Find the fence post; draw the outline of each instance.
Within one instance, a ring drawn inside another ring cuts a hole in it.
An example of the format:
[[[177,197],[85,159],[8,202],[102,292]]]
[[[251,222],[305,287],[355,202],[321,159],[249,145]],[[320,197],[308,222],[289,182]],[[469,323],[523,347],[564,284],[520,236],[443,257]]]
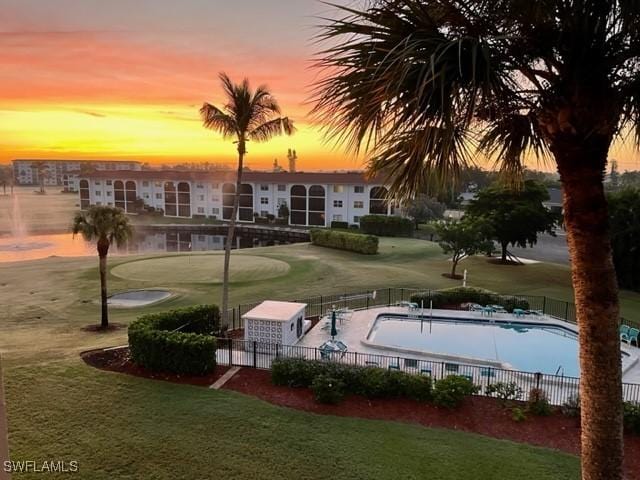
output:
[[[536,384],[536,389],[540,390],[540,384],[542,376],[543,375],[539,372],[534,373]]]
[[[254,339],[253,344],[253,368],[257,368],[257,356],[256,352],[257,348],[257,343]]]
[[[543,296],[543,306],[542,311],[544,315],[546,312],[546,296]]]
[[[368,311],[369,307],[369,292],[367,289],[366,296],[366,308]]]
[[[388,288],[388,305],[386,306],[391,306],[391,288]]]
[[[324,296],[320,295],[320,310],[319,315],[321,318],[324,314],[324,306],[323,297]]]
[[[233,366],[233,358],[232,354],[233,350],[233,339],[230,338],[228,342],[228,348],[229,362],[229,366]]]
[[[565,302],[565,314],[564,319],[567,320],[568,320],[568,314],[569,306],[569,302]]]

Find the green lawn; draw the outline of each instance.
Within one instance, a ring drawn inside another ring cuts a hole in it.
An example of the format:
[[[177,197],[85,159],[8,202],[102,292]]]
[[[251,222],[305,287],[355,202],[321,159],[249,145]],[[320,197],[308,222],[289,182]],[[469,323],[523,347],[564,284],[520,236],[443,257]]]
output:
[[[232,392],[169,384],[98,371],[72,362],[55,362],[45,366],[13,368],[8,376],[8,396],[12,452],[15,459],[51,456],[80,461],[80,477],[93,480],[108,479],[328,479],[488,479],[579,479],[579,463],[574,456],[458,432],[429,429],[398,423],[313,415],[278,407]],[[24,475],[17,478],[41,478]]]
[[[513,479],[578,478],[578,463],[575,457],[461,433],[439,431],[393,423],[316,416],[275,407],[234,393],[166,384],[97,371],[83,365],[77,354],[84,349],[126,343],[126,330],[104,334],[86,333],[80,327],[99,320],[97,258],[52,258],[16,264],[0,264],[0,329],[0,350],[3,354],[9,406],[10,445],[15,459],[52,457],[78,458],[88,478],[325,478],[332,476],[351,478]],[[416,239],[381,239],[379,256],[366,256],[301,244],[236,251],[231,258],[237,271],[230,292],[232,304],[390,286],[433,288],[460,285],[440,275],[450,268],[438,245]],[[126,324],[142,313],[205,302],[219,303],[220,286],[217,282],[221,255],[213,253],[110,258],[110,291],[156,287],[168,288],[176,295],[154,307],[111,311],[111,320]],[[545,263],[512,267],[489,264],[484,258],[471,258],[460,264],[469,271],[469,284],[507,293],[544,294],[567,300],[572,299],[568,267]],[[640,295],[624,292],[622,297],[625,316],[640,319]]]

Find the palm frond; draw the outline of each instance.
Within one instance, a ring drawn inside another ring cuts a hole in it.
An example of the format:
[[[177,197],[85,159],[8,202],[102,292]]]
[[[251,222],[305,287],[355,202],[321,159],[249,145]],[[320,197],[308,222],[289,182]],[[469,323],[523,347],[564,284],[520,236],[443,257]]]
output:
[[[201,108],[200,113],[204,127],[218,132],[222,134],[223,138],[230,138],[236,136],[238,133],[238,127],[235,119],[215,106],[205,102]]]
[[[282,118],[277,118],[266,122],[258,126],[249,132],[248,137],[251,140],[258,142],[265,142],[276,136],[283,135],[283,134],[290,135],[296,131],[292,121],[287,117]]]

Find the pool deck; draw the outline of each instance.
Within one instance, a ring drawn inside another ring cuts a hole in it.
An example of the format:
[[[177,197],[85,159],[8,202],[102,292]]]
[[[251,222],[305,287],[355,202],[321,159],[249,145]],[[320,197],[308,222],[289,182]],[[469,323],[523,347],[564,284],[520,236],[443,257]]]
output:
[[[405,358],[412,358],[439,362],[446,361],[453,361],[470,364],[500,366],[494,362],[486,360],[452,356],[430,355],[425,352],[391,348],[379,346],[367,341],[367,337],[378,316],[382,314],[396,314],[418,316],[422,313],[419,309],[410,311],[407,307],[390,306],[354,311],[350,319],[337,323],[338,334],[335,338],[345,343],[351,351],[362,353],[385,355],[399,355]],[[545,315],[527,315],[523,317],[517,317],[512,314],[504,313],[494,313],[489,317],[478,312],[435,309],[431,312],[426,308],[423,315],[429,318],[432,312],[433,318],[445,318],[454,320],[499,321],[514,323],[518,322],[561,327],[572,331],[577,332],[576,325]],[[623,381],[629,383],[640,383],[640,349],[636,347],[622,344],[622,350],[629,355],[623,362]],[[326,321],[322,320],[295,345],[309,347],[318,347],[326,341],[331,338],[328,330],[323,330],[322,325]]]

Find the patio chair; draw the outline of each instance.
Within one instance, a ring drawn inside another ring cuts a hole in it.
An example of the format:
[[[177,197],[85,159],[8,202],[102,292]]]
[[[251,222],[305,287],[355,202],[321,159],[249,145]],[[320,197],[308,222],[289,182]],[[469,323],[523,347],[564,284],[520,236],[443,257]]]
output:
[[[629,329],[628,338],[628,343],[631,345],[634,341],[637,347],[639,344],[640,329],[635,328],[631,328]]]
[[[518,308],[514,308],[512,312],[512,313],[516,318],[520,318],[524,316],[526,313],[526,311],[522,309]]]
[[[468,306],[469,311],[478,311],[482,312],[483,308],[485,308],[481,305],[476,303],[469,303]]]
[[[488,306],[481,307],[481,315],[483,315],[492,316],[495,311],[496,311],[492,306],[488,305]]]
[[[502,306],[500,305],[495,304],[491,305],[487,305],[495,310],[494,311],[494,312],[499,313],[507,313],[506,309]]]
[[[629,342],[629,333],[630,327],[624,324],[620,326],[620,340],[622,341]]]

